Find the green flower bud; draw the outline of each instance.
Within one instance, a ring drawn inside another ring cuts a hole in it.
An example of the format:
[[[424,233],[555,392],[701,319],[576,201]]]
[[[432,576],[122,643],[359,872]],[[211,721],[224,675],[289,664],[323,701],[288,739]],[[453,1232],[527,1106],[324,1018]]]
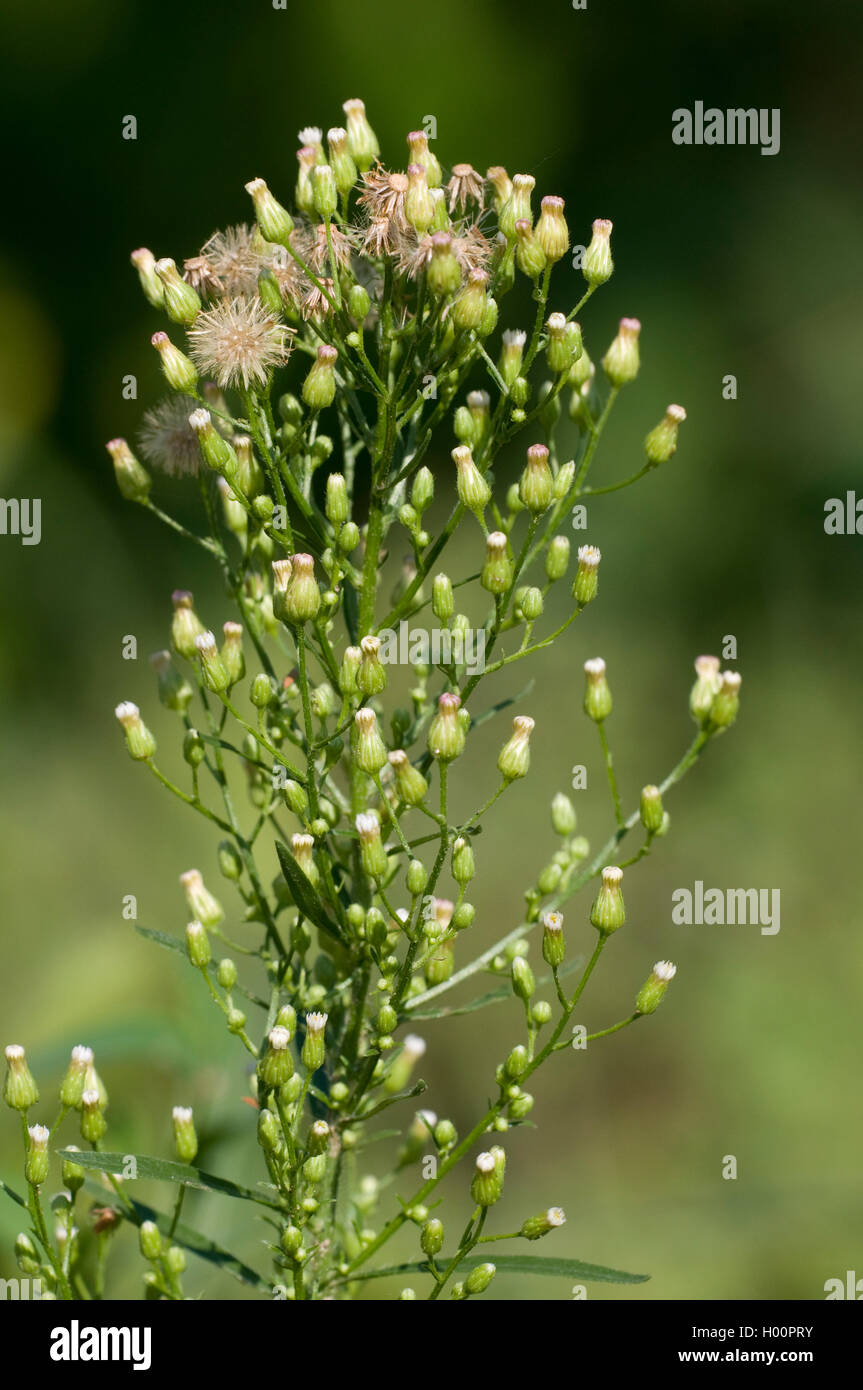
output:
[[[183,757],[189,766],[196,767],[202,762],[206,754],[205,746],[198,731],[190,728],[184,736],[183,745]]]
[[[552,498],[552,490],[554,481],[548,461],[549,451],[545,445],[535,444],[527,450],[527,463],[519,483],[519,495],[525,507],[535,515],[539,515],[548,508]]]
[[[148,760],[156,753],[156,741],[152,734],[142,721],[138,707],[131,702],[123,702],[115,708],[115,715],[125,731],[127,751],[134,760]]]
[[[667,409],[664,419],[648,434],[644,442],[645,451],[650,464],[657,465],[668,461],[676,450],[679,426],[686,418],[686,413],[683,407],[671,404]]]
[[[237,457],[234,448],[214,427],[209,411],[198,407],[189,414],[189,424],[197,438],[202,458],[207,467],[227,478],[229,482],[236,479],[238,467]]]
[[[484,1152],[477,1156],[473,1179],[471,1185],[471,1199],[476,1205],[486,1208],[494,1204],[501,1195],[503,1187],[503,1174],[492,1152]]]
[[[268,1153],[273,1153],[278,1149],[280,1140],[278,1123],[274,1114],[268,1108],[264,1108],[259,1111],[257,1129],[259,1145]]]
[[[582,350],[581,330],[577,323],[568,323],[564,315],[560,312],[551,314],[546,322],[548,337],[546,349],[546,360],[550,370],[556,378],[569,371],[574,361]]]
[[[355,819],[355,826],[359,837],[361,861],[365,873],[371,878],[384,878],[388,871],[388,858],[382,842],[380,825],[377,816],[373,813],[359,813]]]
[[[78,1045],[73,1048],[68,1067],[59,1089],[59,1097],[61,1106],[80,1109],[83,1092],[86,1087],[88,1071],[93,1063],[93,1050],[86,1046]]]
[[[206,630],[194,611],[194,598],[190,591],[177,590],[171,595],[174,609],[171,633],[173,646],[180,655],[190,660],[197,656],[196,639]]]
[[[614,266],[611,254],[610,240],[613,224],[609,219],[596,219],[592,225],[592,239],[586,250],[582,263],[582,272],[587,283],[593,288],[605,283],[611,276]]]
[[[172,343],[167,333],[159,331],[151,336],[151,343],[160,355],[162,371],[169,385],[174,390],[190,395],[194,392],[198,381],[198,373],[193,362],[178,348]]]
[[[454,951],[452,941],[445,941],[430,955],[424,967],[424,974],[426,985],[430,988],[445,983],[452,976],[454,969]]]
[[[211,959],[211,953],[209,941],[203,925],[197,921],[191,921],[186,928],[186,944],[188,957],[193,966],[202,969],[208,965]]]
[[[331,1133],[330,1125],[326,1121],[319,1119],[314,1122],[310,1128],[307,1144],[307,1150],[309,1154],[315,1156],[325,1154],[328,1150]]]
[[[464,1282],[465,1296],[474,1296],[483,1293],[489,1286],[496,1272],[496,1266],[492,1263],[488,1262],[475,1267],[468,1275]]]
[[[180,883],[183,888],[191,917],[206,927],[215,927],[224,919],[224,912],[221,906],[204,885],[201,873],[195,868],[180,875]]]
[[[424,801],[428,793],[428,782],[419,769],[413,765],[404,750],[398,749],[388,754],[388,760],[393,769],[395,783],[399,798],[408,805],[417,805]]]
[[[214,633],[205,630],[197,639],[195,644],[200,663],[204,685],[211,691],[220,692],[227,690],[231,683],[230,675],[222,656],[218,650]]]
[[[634,380],[638,373],[640,363],[638,338],[641,330],[641,323],[635,318],[622,318],[620,322],[618,334],[607,351],[602,361],[602,365],[609,380],[614,387],[620,387]]]
[[[442,1248],[444,1240],[444,1230],[443,1223],[437,1218],[431,1218],[423,1224],[420,1235],[421,1249],[426,1256],[432,1257],[438,1254]]]
[[[612,699],[606,676],[606,664],[602,658],[597,657],[584,663],[586,682],[584,701],[584,709],[587,716],[595,722],[600,723],[610,714],[612,707]]]
[[[24,1113],[39,1100],[38,1088],[27,1063],[25,1051],[22,1046],[13,1044],[5,1048],[7,1071],[4,1086],[4,1100],[9,1107]]]
[[[124,499],[144,505],[148,500],[152,482],[150,475],[137,459],[124,439],[118,437],[108,442],[106,447],[112,459],[118,488]]]
[[[327,344],[320,344],[317,349],[316,359],[308,373],[302,387],[302,399],[312,410],[319,411],[331,405],[335,397],[336,386],[335,363],[338,357],[337,348]]]
[[[545,962],[553,969],[558,969],[562,964],[565,958],[566,948],[563,932],[563,915],[556,911],[550,911],[543,914],[542,920],[543,930],[542,955]]]
[[[548,262],[542,245],[527,219],[519,219],[516,224],[517,245],[516,250],[516,262],[520,270],[531,280],[537,280],[545,269]]]
[[[511,586],[513,578],[513,563],[508,551],[508,538],[503,532],[495,531],[488,534],[486,538],[486,558],[481,572],[480,581],[482,587],[492,594],[499,595],[505,594]]]
[[[345,476],[339,472],[328,475],[326,486],[325,514],[327,518],[334,527],[338,527],[344,524],[349,518],[349,506]]]
[[[357,690],[367,697],[375,696],[383,691],[387,683],[387,672],[380,658],[381,640],[377,637],[370,634],[361,639],[360,645],[362,656],[356,679]]]
[[[436,575],[433,584],[432,609],[439,622],[447,623],[454,611],[454,598],[452,584],[449,576],[444,573]]]
[[[309,1072],[313,1072],[323,1065],[325,1054],[325,1031],[328,1015],[320,1012],[314,1012],[306,1014],[306,1033],[302,1049],[302,1061]]]
[[[551,1231],[560,1228],[565,1222],[566,1218],[563,1209],[558,1207],[554,1207],[534,1217],[525,1220],[520,1231],[521,1236],[530,1240],[537,1240]]]
[[[557,535],[551,541],[546,552],[545,565],[546,576],[552,583],[565,576],[569,561],[570,545],[568,538],[563,535]]]
[[[581,609],[596,597],[598,590],[598,570],[601,557],[601,552],[597,547],[590,545],[579,546],[578,555],[578,567],[572,590],[572,595]]]
[[[520,376],[524,350],[527,340],[526,333],[521,330],[514,330],[508,329],[503,331],[502,340],[502,351],[499,363],[499,371],[510,392],[515,382]]]
[[[172,1119],[174,1131],[175,1149],[177,1157],[182,1163],[192,1164],[198,1152],[198,1142],[194,1124],[193,1111],[191,1107],[175,1106],[172,1111]]]
[[[452,235],[446,231],[435,231],[431,237],[431,253],[426,270],[426,276],[428,288],[432,295],[439,298],[452,294],[458,289],[461,283],[461,269],[452,248]]]
[[[292,856],[300,869],[313,886],[317,886],[319,879],[319,872],[314,860],[314,837],[309,834],[295,834],[291,836],[290,845]]]
[[[172,1277],[176,1279],[185,1271],[187,1262],[185,1253],[181,1247],[176,1245],[170,1245],[163,1257],[167,1271]]]
[[[426,169],[422,164],[414,163],[407,168],[407,187],[404,197],[404,215],[407,221],[414,229],[419,237],[424,237],[431,227],[434,219],[434,203],[428,183]]]
[[[676,973],[676,966],[669,961],[664,960],[656,963],[649,978],[642,987],[637,996],[635,1004],[635,1011],[640,1014],[652,1014],[662,1001],[668,985]]]
[[[64,1187],[68,1188],[74,1196],[84,1183],[86,1174],[83,1166],[72,1159],[67,1158],[63,1160],[61,1172],[61,1179]],[[66,1146],[69,1151],[79,1152],[77,1146],[71,1144]]]
[[[713,703],[720,686],[720,659],[710,655],[702,655],[697,658],[694,664],[697,677],[690,694],[690,712],[698,724],[703,727],[707,724]]]
[[[263,306],[273,318],[277,318],[281,315],[284,305],[281,289],[275,275],[271,269],[266,267],[259,271],[257,281],[257,295]]]
[[[452,312],[452,321],[456,331],[481,331],[488,301],[487,296],[488,274],[480,269],[470,270],[465,287],[453,303]]]
[[[414,859],[409,862],[406,877],[406,885],[409,893],[414,897],[420,896],[425,890],[428,880],[428,875],[424,864],[419,859]],[[385,1031],[392,1031],[391,1028]]]
[[[155,1262],[161,1258],[163,1248],[161,1235],[155,1222],[148,1220],[143,1222],[139,1229],[139,1247],[144,1258],[151,1262]]]
[[[537,889],[541,895],[547,895],[556,891],[561,882],[563,871],[562,867],[559,863],[552,861],[541,870],[537,877]]]
[[[442,180],[442,173],[440,164],[436,157],[430,150],[428,144],[428,138],[425,131],[413,131],[408,134],[407,141],[410,151],[411,163],[421,165],[425,172],[429,189],[440,187]]]
[[[529,770],[530,762],[529,740],[536,722],[529,716],[516,716],[513,721],[513,733],[499,754],[497,763],[498,769],[507,782],[526,776]]]
[[[337,210],[338,204],[338,192],[334,172],[330,165],[317,163],[311,172],[313,207],[318,216],[325,220],[329,220]]]
[[[230,958],[225,957],[218,963],[217,972],[217,979],[219,984],[226,992],[230,992],[236,983],[237,979],[237,969],[234,961]]]
[[[625,923],[625,908],[621,885],[623,873],[618,866],[607,866],[602,871],[600,890],[591,908],[590,917],[591,924],[599,931],[608,934],[618,929]]]
[[[736,719],[739,708],[739,692],[742,678],[739,672],[727,670],[721,674],[718,690],[711,705],[708,722],[708,729],[719,731],[729,727]]]
[[[550,1004],[545,1001],[536,1001],[531,1008],[531,1015],[534,1021],[538,1026],[542,1026],[548,1023],[552,1017],[552,1009]]]
[[[142,289],[150,304],[157,308],[164,307],[164,287],[155,270],[155,258],[149,248],[138,248],[131,253],[130,258],[132,265],[136,268]]]
[[[517,1044],[510,1053],[504,1065],[504,1069],[507,1077],[514,1080],[524,1074],[529,1062],[529,1057],[526,1047]]]
[[[371,301],[367,290],[362,285],[356,284],[351,287],[347,298],[348,312],[355,321],[361,324],[368,315],[371,305]]]
[[[149,660],[151,665],[156,670],[158,679],[158,692],[160,701],[165,707],[184,714],[194,695],[192,687],[173,666],[170,651],[164,650],[152,654]]]
[[[451,456],[457,468],[457,492],[460,503],[480,517],[491,496],[491,489],[474,462],[471,451],[468,447],[461,445],[452,450]]]
[[[467,406],[460,406],[456,409],[453,419],[453,431],[460,443],[470,448],[475,448],[479,442],[474,418]]]
[[[555,833],[562,837],[570,835],[575,831],[577,823],[577,816],[573,805],[569,797],[562,793],[557,793],[553,799],[551,806],[552,825]]]
[[[187,325],[194,321],[201,309],[201,300],[193,287],[182,279],[174,261],[170,258],[163,258],[154,262],[153,270],[162,283],[164,295],[163,305],[168,315],[173,321]]]
[[[499,229],[510,242],[516,238],[516,229],[518,220],[527,220],[532,225],[531,194],[535,186],[535,178],[528,174],[516,174],[511,181],[509,197],[502,203],[499,213]],[[502,194],[508,181],[498,175],[498,180]],[[505,175],[505,171],[500,172]]]
[[[431,503],[434,496],[434,478],[431,470],[424,466],[418,470],[413,482],[411,493],[411,503],[417,515],[421,516]]]
[[[229,686],[232,686],[245,677],[245,662],[242,645],[243,628],[241,624],[228,620],[223,626],[224,642],[220,651],[220,655],[229,679]]]
[[[549,194],[541,200],[541,212],[536,227],[536,237],[549,263],[554,264],[565,256],[569,246],[569,232],[564,215],[565,199]]]
[[[455,881],[461,886],[467,885],[475,875],[475,861],[473,849],[470,841],[463,837],[458,837],[453,844],[452,857],[452,875]]]
[[[398,1024],[398,1017],[396,1011],[388,1001],[380,1007],[375,1021],[377,1030],[381,1035],[388,1035],[393,1033]]]
[[[459,714],[461,703],[460,697],[454,693],[446,692],[439,697],[437,711],[430,724],[428,734],[428,747],[433,757],[442,762],[449,762],[460,756],[464,749],[466,739],[464,730]]]
[[[526,959],[522,956],[517,956],[512,960],[511,973],[513,992],[525,1002],[529,1001],[535,991],[535,980],[534,975]]]
[[[284,619],[294,625],[299,626],[315,618],[319,612],[321,600],[320,592],[314,574],[314,560],[312,556],[304,553],[296,553],[291,558],[291,571],[282,602]]]
[[[346,130],[340,127],[333,127],[327,131],[327,139],[329,164],[332,169],[336,187],[341,196],[346,196],[357,182],[358,172],[356,164],[350,151],[348,138]]]
[[[357,695],[357,678],[363,653],[359,646],[348,646],[345,650],[343,655],[339,673],[339,688],[343,695]]]
[[[294,1073],[294,1063],[290,1048],[290,1034],[288,1029],[278,1025],[269,1031],[267,1050],[258,1065],[258,1074],[263,1085],[268,1089],[277,1089],[289,1081]]]
[[[293,220],[288,211],[275,198],[262,178],[255,178],[246,184],[245,188],[253,200],[256,222],[265,241],[288,247],[293,229]]]
[[[341,529],[337,542],[339,550],[344,554],[349,554],[355,549],[359,542],[360,536],[359,528],[354,521],[348,521]]]
[[[352,739],[354,760],[361,771],[373,776],[381,771],[387,761],[387,751],[379,732],[375,713],[367,705],[356,711],[352,728]]]
[[[528,587],[522,594],[519,604],[522,613],[526,621],[534,622],[542,616],[544,605],[542,591],[536,587]]]
[[[364,103],[358,99],[351,99],[342,104],[347,118],[347,128],[348,146],[359,170],[363,172],[369,169],[380,153],[380,148],[374,132],[366,116]]]
[[[642,789],[640,801],[640,816],[642,824],[651,836],[656,835],[661,829],[664,815],[661,795],[658,787],[654,785],[647,785]]]
[[[434,1126],[433,1135],[435,1142],[439,1149],[446,1149],[451,1147],[456,1143],[458,1136],[456,1129],[452,1122],[447,1119],[442,1119]]]
[[[90,1144],[97,1144],[103,1137],[107,1128],[107,1124],[103,1112],[104,1106],[98,1090],[94,1088],[86,1088],[82,1095],[82,1102],[80,1131],[83,1138]]]

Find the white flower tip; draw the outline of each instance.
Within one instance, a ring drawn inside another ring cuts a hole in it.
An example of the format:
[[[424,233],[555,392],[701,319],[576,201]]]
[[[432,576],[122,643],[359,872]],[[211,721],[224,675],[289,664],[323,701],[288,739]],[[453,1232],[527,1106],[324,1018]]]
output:
[[[46,1147],[50,1136],[50,1131],[46,1126],[39,1124],[28,1127],[28,1133],[33,1144],[39,1147]]]
[[[551,1227],[558,1228],[565,1224],[566,1218],[564,1210],[559,1207],[553,1207],[548,1209],[546,1216],[547,1221]]]
[[[203,408],[196,408],[189,416],[189,424],[193,431],[198,432],[205,430],[210,425],[211,419],[210,412]]]
[[[621,883],[623,876],[623,870],[617,866],[606,866],[602,871],[602,880],[604,885],[611,887],[617,886]]]
[[[128,701],[124,701],[117,705],[114,712],[116,717],[120,723],[125,725],[135,720],[139,717],[140,713],[138,706],[132,702]]]
[[[15,1044],[11,1045],[7,1045],[5,1049],[5,1055],[7,1062],[14,1062],[23,1060],[25,1056],[25,1048],[20,1045]]]
[[[604,659],[600,657],[596,657],[588,660],[584,664],[584,671],[589,677],[594,676],[598,677],[605,673],[606,667]]]
[[[737,693],[741,687],[742,677],[739,672],[730,670],[722,671],[721,680],[722,688],[725,693]]]
[[[476,1161],[476,1168],[479,1173],[484,1174],[488,1174],[494,1171],[496,1166],[496,1161],[494,1155],[489,1152],[483,1152],[478,1155]]]
[[[564,918],[562,913],[555,911],[548,911],[542,914],[542,922],[545,929],[553,933],[562,932]]]
[[[195,645],[200,655],[214,653],[216,649],[216,641],[214,633],[208,630],[202,633],[195,638]]]
[[[671,961],[663,960],[656,963],[653,968],[653,974],[660,980],[667,982],[673,979],[677,972],[677,967]]]
[[[87,1109],[98,1107],[100,1098],[98,1090],[91,1088],[83,1090],[82,1097],[82,1106]]]
[[[73,1047],[71,1055],[72,1061],[79,1065],[85,1065],[89,1066],[94,1061],[94,1053],[91,1047],[84,1045],[77,1045]]]
[[[286,1050],[290,1042],[290,1034],[287,1028],[280,1026],[276,1026],[268,1033],[268,1039],[270,1047],[275,1051],[281,1051]]]
[[[173,1120],[179,1124],[187,1124],[192,1122],[193,1118],[193,1107],[175,1106],[172,1111]]]
[[[418,1035],[408,1034],[404,1039],[403,1047],[406,1054],[411,1057],[417,1059],[421,1057],[425,1054],[427,1045],[424,1039]]]

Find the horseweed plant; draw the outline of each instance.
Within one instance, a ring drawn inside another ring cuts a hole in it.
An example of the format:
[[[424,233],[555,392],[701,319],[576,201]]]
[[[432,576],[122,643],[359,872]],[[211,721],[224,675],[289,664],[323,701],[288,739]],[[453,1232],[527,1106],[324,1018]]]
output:
[[[151,337],[171,394],[144,418],[139,453],[168,475],[194,475],[200,486],[207,533],[195,535],[151,500],[151,474],[122,438],[108,444],[120,490],[215,560],[236,611],[217,640],[185,589],[174,592],[171,647],[153,656],[160,702],[178,717],[186,784],[176,786],[156,760],[156,739],[133,702],[116,707],[129,753],[175,797],[219,829],[218,868],[239,897],[242,945],[223,934],[226,912],[195,868],[180,875],[190,918],[182,939],[138,929],[187,956],[249,1063],[262,1180],[246,1188],[199,1172],[193,1111],[174,1108],[175,1160],[111,1153],[104,1148],[107,1096],[88,1046],[74,1047],[53,1130],[27,1121],[39,1095],[21,1046],[7,1047],[6,1102],[21,1115],[31,1231],[17,1239],[18,1264],[60,1298],[100,1292],[110,1234],[123,1223],[137,1226],[147,1297],[179,1299],[188,1248],[270,1296],[293,1299],[352,1298],[383,1269],[379,1256],[403,1227],[417,1227],[417,1262],[399,1266],[431,1300],[481,1294],[498,1270],[626,1279],[637,1276],[524,1253],[484,1259],[489,1242],[536,1241],[565,1222],[559,1206],[496,1224],[506,1161],[502,1137],[531,1114],[533,1073],[572,1040],[564,1035],[602,951],[624,923],[623,870],[646,855],[669,826],[662,798],[737,715],[739,676],[700,656],[690,706],[698,733],[677,766],[624,813],[605,731],[613,700],[602,658],[585,662],[584,714],[596,725],[613,802],[614,830],[592,854],[567,794],[554,795],[550,816],[559,846],[527,890],[524,920],[471,960],[476,839],[495,803],[528,774],[534,719],[518,714],[497,758],[497,783],[478,770],[488,798],[461,824],[450,814],[450,784],[475,729],[512,701],[476,712],[480,684],[559,639],[597,595],[600,550],[583,544],[571,579],[567,530],[577,500],[625,487],[672,457],[685,411],[673,404],[645,440],[646,462],[633,476],[598,488],[587,484],[598,443],[619,393],[639,373],[639,322],[625,317],[596,374],[575,316],[612,273],[609,220],[597,220],[580,264],[587,289],[571,311],[551,310],[554,268],[572,274],[563,199],[546,195],[535,217],[533,176],[456,164],[447,180],[423,132],[410,133],[407,172],[385,168],[362,102],[345,102],[346,128],[302,130],[294,214],[257,177],[246,185],[256,221],[217,232],[183,268],[142,248],[131,255],[147,299],[187,336],[182,348],[161,328]],[[359,1161],[381,1115],[421,1094],[419,1021],[447,1015],[446,992],[486,974],[504,982],[471,1007],[512,995],[520,1021],[509,1053],[483,1085],[487,1106],[462,1137],[450,1119],[411,1109],[391,1172],[376,1178]],[[251,1200],[270,1227],[271,1272],[264,1276],[179,1220],[187,1184]],[[388,707],[387,683],[400,623],[430,608],[436,624],[432,646],[412,651],[409,707]],[[49,1135],[74,1111],[88,1150],[60,1149],[64,1193],[52,1201],[58,1233],[49,1232],[40,1195],[49,1175]],[[588,962],[568,956],[561,905],[594,880],[599,886],[583,925],[597,934]],[[455,1239],[437,1213],[438,1187],[465,1158],[472,1216]],[[95,1215],[97,1259],[81,1264],[74,1220],[77,1193],[97,1172],[103,1185]],[[451,430],[453,469],[442,476],[449,517],[435,533],[425,523],[437,484],[424,459]],[[656,1011],[676,967],[657,962],[626,1018],[592,1037],[613,1033]],[[533,292],[532,325],[498,331],[499,304],[521,275]],[[174,1209],[163,1215],[132,1200],[127,1177],[159,1178],[178,1185]],[[500,451],[520,435],[527,449],[521,479],[502,496],[491,473]],[[389,536],[411,552],[384,614],[377,590]],[[455,583],[439,564],[459,525],[467,528],[475,572]],[[569,616],[550,635],[534,636],[550,589],[567,580]],[[575,459],[559,459],[555,433],[564,392],[580,439]],[[484,591],[488,617],[474,636],[454,594],[464,585]],[[539,927],[549,1002],[538,997],[528,935]],[[261,980],[242,981],[233,958],[213,959],[213,938],[258,967]],[[617,848],[640,825],[644,842],[622,865]],[[239,811],[239,768],[250,810]]]

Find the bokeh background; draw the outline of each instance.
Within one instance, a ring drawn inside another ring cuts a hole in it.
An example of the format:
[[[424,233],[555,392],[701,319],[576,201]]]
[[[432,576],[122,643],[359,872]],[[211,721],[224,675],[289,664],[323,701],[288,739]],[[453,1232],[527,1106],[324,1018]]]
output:
[[[536,1123],[509,1137],[509,1214],[561,1203],[570,1218],[553,1251],[653,1275],[638,1288],[592,1286],[590,1298],[821,1298],[825,1279],[862,1267],[860,861],[861,538],[824,535],[824,500],[860,486],[861,209],[859,99],[862,9],[846,4],[727,0],[722,5],[614,0],[576,12],[567,0],[437,0],[431,9],[380,0],[296,4],[86,0],[5,0],[2,27],[5,212],[0,259],[0,493],[43,498],[41,545],[0,537],[2,1037],[25,1043],[47,1094],[73,1042],[92,1043],[111,1094],[111,1147],[170,1155],[170,1104],[195,1104],[205,1168],[253,1182],[258,1175],[238,1054],[179,960],[142,941],[120,915],[123,894],[136,893],[140,922],[178,933],[185,919],[176,875],[194,863],[217,883],[214,839],[126,758],[111,712],[119,698],[137,699],[167,745],[172,717],[158,709],[145,654],[166,642],[172,588],[193,587],[202,610],[221,622],[219,583],[197,556],[116,495],[103,440],[136,432],[143,410],[161,391],[147,337],[157,325],[127,260],[141,243],[181,260],[219,226],[248,217],[244,181],[261,173],[279,194],[293,188],[298,127],[338,123],[344,98],[361,94],[390,160],[403,163],[405,132],[436,115],[440,159],[534,172],[540,191],[564,194],[575,240],[586,241],[593,216],[613,218],[616,274],[583,315],[587,345],[598,358],[623,313],[642,319],[643,369],[612,417],[594,481],[623,477],[638,464],[641,437],[673,399],[690,413],[675,460],[636,489],[592,503],[588,538],[603,548],[602,598],[543,662],[525,709],[538,720],[532,774],[501,803],[478,848],[476,941],[485,946],[518,921],[524,888],[554,848],[547,807],[576,762],[589,766],[589,789],[576,795],[581,830],[599,845],[610,822],[595,737],[580,712],[583,659],[605,655],[616,700],[610,731],[626,803],[669,768],[691,736],[686,704],[693,657],[734,634],[744,681],[741,719],[669,801],[673,833],[629,879],[630,924],[612,946],[580,1013],[592,1029],[621,1018],[654,959],[671,956],[680,972],[660,1015],[581,1054],[563,1054],[536,1078]],[[517,1009],[510,1005],[426,1028],[428,1105],[469,1129],[495,1063],[517,1037]],[[781,108],[781,153],[772,159],[749,147],[679,148],[671,143],[671,110],[694,104]],[[779,888],[782,931],[672,925],[671,892],[700,878],[710,886]],[[185,1216],[264,1268],[264,1257],[233,1204],[195,1194]],[[493,785],[499,724],[480,733],[459,796]],[[193,1259],[188,1288],[205,1296],[244,1297],[244,1290]],[[142,1265],[127,1234],[115,1251],[119,1294],[137,1296]],[[1,1174],[20,1186],[17,1125],[0,1125]],[[569,1297],[565,1280],[528,1288],[499,1279],[498,1297]],[[15,1273],[9,1253],[19,1214],[2,1203],[0,1273]],[[591,944],[583,897],[567,916],[573,950]],[[558,271],[562,309],[578,298],[578,274]],[[451,570],[477,563],[470,529]],[[138,636],[139,662],[121,660],[123,635]],[[122,399],[123,374],[138,375],[139,400]],[[722,400],[724,374],[737,375],[738,400]],[[138,117],[138,140],[121,139],[124,115]],[[453,1224],[464,1182],[448,1179]],[[724,1156],[737,1156],[738,1180],[722,1180]],[[442,440],[439,492],[451,484]],[[508,300],[507,323],[530,309]],[[521,668],[499,690],[520,689]]]

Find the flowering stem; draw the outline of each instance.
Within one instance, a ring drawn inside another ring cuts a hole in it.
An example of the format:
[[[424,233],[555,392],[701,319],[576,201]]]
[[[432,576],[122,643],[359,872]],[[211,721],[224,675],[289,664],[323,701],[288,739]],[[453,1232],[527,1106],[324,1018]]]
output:
[[[597,724],[600,739],[614,808],[615,817],[618,829],[624,824],[624,820],[612,757],[607,738],[604,720],[599,720]]]

